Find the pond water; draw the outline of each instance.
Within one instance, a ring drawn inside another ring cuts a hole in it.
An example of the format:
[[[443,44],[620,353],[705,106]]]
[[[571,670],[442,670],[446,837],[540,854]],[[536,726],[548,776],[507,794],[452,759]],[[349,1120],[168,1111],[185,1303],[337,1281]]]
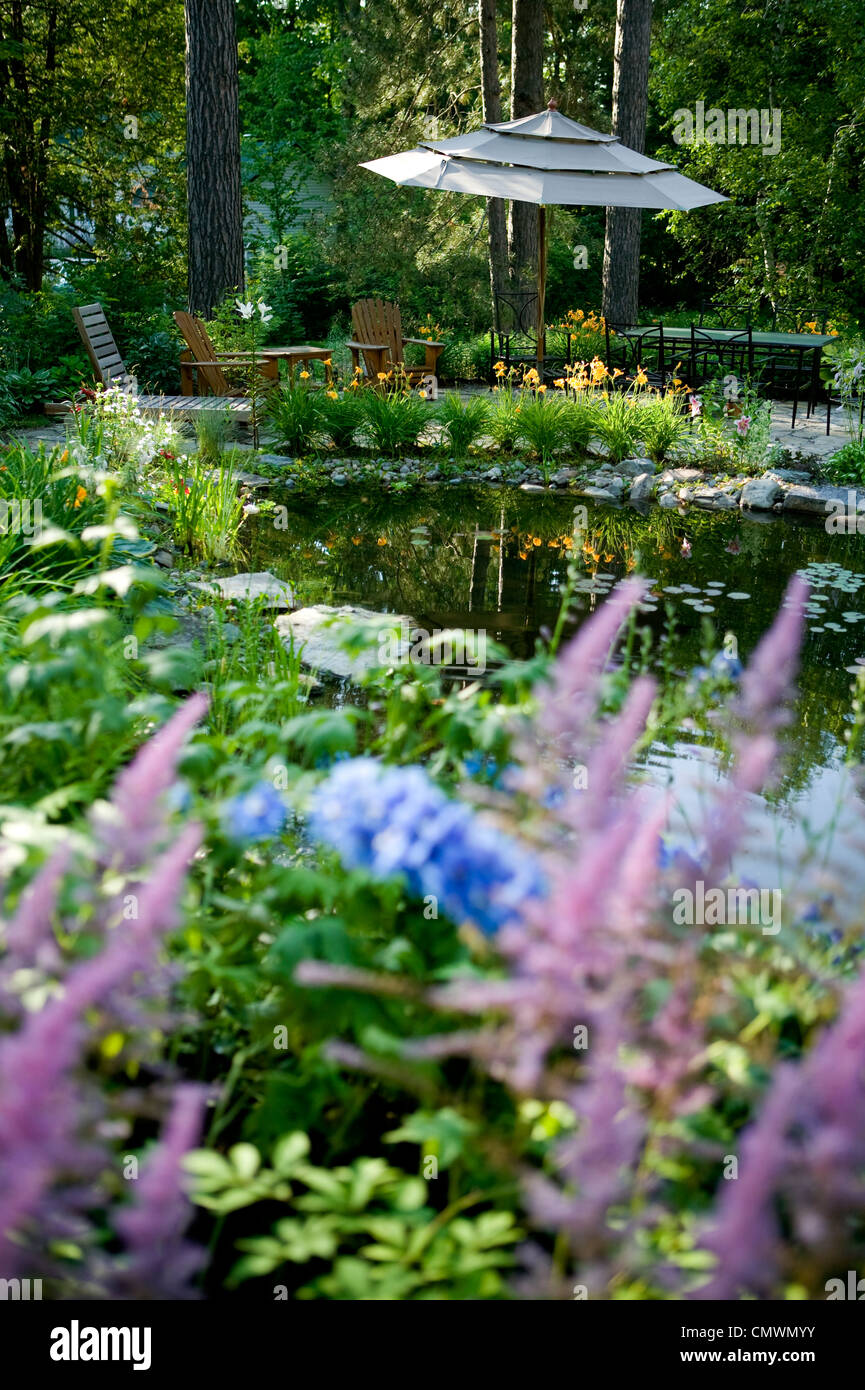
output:
[[[631,508],[587,507],[588,526],[574,538],[575,506],[581,499],[507,489],[494,492],[444,486],[409,495],[333,492],[311,498],[274,497],[285,509],[276,528],[272,517],[260,516],[247,534],[247,561],[252,569],[269,569],[295,586],[302,603],[350,604],[411,615],[418,627],[482,629],[517,658],[532,655],[538,637],[555,623],[569,556],[576,551],[582,563],[575,623],[594,609],[616,581],[632,573],[654,581],[641,620],[660,638],[674,615],[676,667],[685,672],[700,664],[704,620],[711,619],[720,639],[732,633],[744,662],[776,614],[791,574],[806,570],[812,585],[794,721],[787,732],[785,772],[775,805],[786,823],[784,857],[794,863],[799,839],[834,825],[838,809],[855,797],[843,770],[845,727],[851,719],[851,685],[857,661],[865,661],[865,537],[826,533],[823,525],[692,510],[685,516],[655,508],[643,513]],[[653,778],[675,784],[683,822],[707,783],[718,778],[720,755],[712,731],[685,723],[674,739],[643,754],[643,767]]]

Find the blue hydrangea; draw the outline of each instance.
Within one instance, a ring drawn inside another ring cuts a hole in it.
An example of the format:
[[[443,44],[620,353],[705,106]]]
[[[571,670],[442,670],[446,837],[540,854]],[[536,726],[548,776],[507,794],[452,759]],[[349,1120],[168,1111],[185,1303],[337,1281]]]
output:
[[[287,809],[282,797],[272,784],[266,781],[261,781],[247,791],[232,798],[226,805],[224,820],[226,832],[232,839],[243,842],[258,842],[274,838],[281,833],[287,818]]]
[[[489,934],[518,917],[526,901],[545,895],[544,877],[534,857],[513,839],[479,820],[470,807],[451,799],[418,767],[386,767],[373,758],[357,758],[338,764],[313,795],[309,824],[313,837],[335,848],[346,868],[365,868],[378,878],[402,875],[412,896],[435,896],[443,911],[457,922],[468,918]]]
[[[733,656],[725,651],[721,650],[714,655],[709,665],[709,673],[717,679],[724,679],[737,683],[744,671],[744,667],[738,657]]]

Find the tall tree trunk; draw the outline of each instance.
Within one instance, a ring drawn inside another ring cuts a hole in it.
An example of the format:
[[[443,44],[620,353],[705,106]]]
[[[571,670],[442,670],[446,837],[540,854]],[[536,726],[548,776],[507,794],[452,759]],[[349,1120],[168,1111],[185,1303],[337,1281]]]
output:
[[[187,176],[189,245],[189,308],[192,313],[208,316],[227,291],[243,287],[244,277],[237,41],[234,0],[186,0]]]
[[[45,242],[47,226],[47,184],[52,132],[52,85],[56,77],[58,6],[52,3],[45,7],[44,59],[40,89],[34,91],[27,64],[27,40],[25,5],[19,0],[12,0],[0,18],[0,43],[4,51],[0,69],[0,100],[11,114],[9,133],[2,146],[7,200],[11,214],[13,245],[9,248],[4,227],[4,265],[10,257],[27,290],[39,291],[42,287],[45,265]]]
[[[614,60],[612,131],[627,146],[639,152],[644,151],[648,98],[648,78],[651,34],[652,0],[618,0]],[[603,273],[603,314],[613,322],[633,324],[637,321],[639,294],[639,264],[641,221],[641,209],[607,208]]]
[[[496,0],[478,0],[481,87],[483,120],[486,124],[501,122],[502,117],[496,17]],[[490,280],[493,322],[497,328],[496,293],[506,284],[508,252],[504,200],[490,197],[487,204]]]
[[[543,63],[544,11],[543,0],[513,0],[512,23],[511,92],[511,120],[540,111],[543,105]],[[525,288],[530,287],[536,275],[538,251],[537,210],[534,205],[522,202],[511,202],[508,226],[508,245],[512,276],[516,286]]]

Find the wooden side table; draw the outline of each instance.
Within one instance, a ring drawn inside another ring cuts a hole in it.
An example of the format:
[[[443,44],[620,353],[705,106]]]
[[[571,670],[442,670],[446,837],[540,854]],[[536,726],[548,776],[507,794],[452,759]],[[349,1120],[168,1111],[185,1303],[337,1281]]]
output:
[[[290,383],[294,384],[295,367],[299,361],[308,372],[310,362],[314,360],[322,360],[325,364],[326,380],[328,387],[332,386],[331,350],[310,345],[294,345],[283,347],[269,347],[261,349],[261,358],[288,362]]]

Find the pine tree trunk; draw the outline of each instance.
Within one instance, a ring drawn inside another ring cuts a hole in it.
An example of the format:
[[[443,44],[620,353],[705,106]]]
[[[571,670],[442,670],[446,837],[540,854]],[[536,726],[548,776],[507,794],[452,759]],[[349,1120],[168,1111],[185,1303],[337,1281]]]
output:
[[[543,0],[513,0],[512,25],[511,94],[511,120],[540,111],[543,105],[543,61],[544,15]],[[537,208],[531,203],[511,202],[508,226],[508,245],[512,277],[515,287],[531,288],[536,280],[538,255]]]
[[[485,124],[501,122],[502,116],[496,17],[496,0],[478,0],[481,87],[483,120]],[[504,200],[490,197],[487,202],[490,283],[493,315],[493,323],[498,327],[496,319],[496,293],[505,286],[507,278],[507,262],[508,252]]]
[[[648,98],[648,77],[651,34],[652,0],[617,0],[617,15],[614,64],[612,131],[627,146],[639,152],[644,151]],[[611,322],[633,324],[637,320],[639,296],[639,263],[641,224],[641,210],[630,208],[607,208],[603,274],[603,314]]]
[[[24,4],[18,2],[5,6],[0,19],[0,45],[4,53],[0,65],[0,102],[11,112],[18,113],[11,119],[11,136],[2,141],[5,182],[4,201],[8,202],[12,225],[13,251],[4,227],[3,266],[20,276],[26,289],[35,292],[41,290],[45,269],[45,243],[48,223],[47,190],[52,132],[50,91],[56,75],[57,55],[58,5],[50,4],[45,7],[45,31],[40,93],[33,90],[33,76],[28,73],[27,54],[28,34]]]
[[[192,313],[208,317],[227,291],[243,288],[244,274],[237,46],[234,0],[185,0],[186,36],[187,138],[186,142],[189,246],[189,308]]]

